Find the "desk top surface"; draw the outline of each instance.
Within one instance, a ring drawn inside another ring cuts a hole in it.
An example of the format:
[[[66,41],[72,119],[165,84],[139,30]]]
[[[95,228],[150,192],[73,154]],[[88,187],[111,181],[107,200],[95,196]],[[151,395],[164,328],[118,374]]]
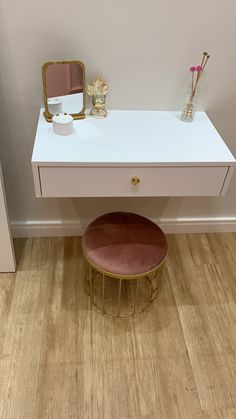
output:
[[[236,160],[207,116],[205,112],[196,112],[194,121],[190,123],[180,121],[180,112],[162,111],[141,111],[113,110],[108,112],[107,118],[101,119],[96,119],[89,116],[82,120],[74,121],[74,133],[68,136],[59,136],[54,134],[51,123],[46,122],[43,116],[43,111],[41,109],[32,158],[33,165],[56,166],[110,166],[138,165],[147,166],[164,166],[207,165],[211,166],[228,165],[236,165]]]

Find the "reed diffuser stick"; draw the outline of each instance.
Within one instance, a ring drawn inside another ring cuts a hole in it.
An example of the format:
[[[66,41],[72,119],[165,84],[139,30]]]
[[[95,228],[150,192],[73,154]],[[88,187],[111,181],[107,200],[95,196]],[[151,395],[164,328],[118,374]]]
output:
[[[203,55],[203,57],[200,65],[196,67],[197,72],[198,72],[196,79],[195,84],[192,90],[192,95],[190,96],[194,97],[196,92],[197,86],[207,63],[210,57],[210,55],[206,52],[204,52]]]
[[[208,60],[209,60],[210,56],[211,55],[207,55],[206,59],[202,68],[202,71],[203,71],[206,65]],[[203,72],[201,72],[201,73],[202,73]]]
[[[207,52],[203,52],[203,55],[201,63],[199,67],[201,67],[203,69],[204,62],[206,58],[208,55],[208,53]],[[198,71],[197,78],[196,84],[197,83],[200,77],[200,71]]]
[[[192,81],[191,92],[193,92],[194,80],[194,71],[192,71]]]

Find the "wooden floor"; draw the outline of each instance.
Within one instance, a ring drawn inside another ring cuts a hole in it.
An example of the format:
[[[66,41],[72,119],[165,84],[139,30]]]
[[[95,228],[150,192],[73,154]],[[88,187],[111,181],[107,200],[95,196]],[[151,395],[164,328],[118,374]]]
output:
[[[0,274],[0,419],[151,419],[200,418],[227,419],[236,418],[236,234],[221,234],[204,234],[168,236],[169,250],[166,272],[160,287],[158,302],[152,310],[133,320],[123,320],[108,318],[90,310],[89,301],[82,288],[83,273],[80,238],[61,238],[19,239],[15,241],[18,264],[17,274]]]

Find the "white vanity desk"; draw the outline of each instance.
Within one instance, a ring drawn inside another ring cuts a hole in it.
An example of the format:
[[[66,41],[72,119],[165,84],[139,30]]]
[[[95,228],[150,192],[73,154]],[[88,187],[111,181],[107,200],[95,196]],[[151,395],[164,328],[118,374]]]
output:
[[[52,124],[45,122],[41,109],[34,147],[32,161],[35,188],[37,197],[124,197],[147,196],[221,196],[226,192],[236,161],[224,142],[204,112],[197,112],[192,123],[181,122],[178,112],[144,111],[109,111],[106,119],[95,119],[89,116],[82,120],[74,121],[74,134],[67,136],[58,136],[53,133]],[[134,175],[139,183],[134,186],[131,180]]]

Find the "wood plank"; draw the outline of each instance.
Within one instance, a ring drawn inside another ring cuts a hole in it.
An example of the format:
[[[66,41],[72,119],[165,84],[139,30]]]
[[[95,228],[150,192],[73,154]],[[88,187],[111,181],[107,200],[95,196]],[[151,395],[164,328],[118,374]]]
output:
[[[236,234],[210,234],[206,235],[181,235],[168,237],[169,251],[165,274],[161,282],[157,302],[150,311],[131,320],[123,320],[106,317],[90,309],[89,300],[83,289],[83,268],[80,238],[17,239],[15,243],[19,269],[16,274],[0,276],[0,417],[6,418],[39,419],[46,418],[55,419],[76,418],[97,419],[160,419],[167,418],[192,419],[230,419],[235,417],[236,407],[236,340],[235,333],[236,315],[235,292]]]
[[[196,383],[201,404],[203,411],[225,409],[232,409],[236,407],[236,357],[234,352],[221,355],[204,355],[198,354],[190,357]]]

